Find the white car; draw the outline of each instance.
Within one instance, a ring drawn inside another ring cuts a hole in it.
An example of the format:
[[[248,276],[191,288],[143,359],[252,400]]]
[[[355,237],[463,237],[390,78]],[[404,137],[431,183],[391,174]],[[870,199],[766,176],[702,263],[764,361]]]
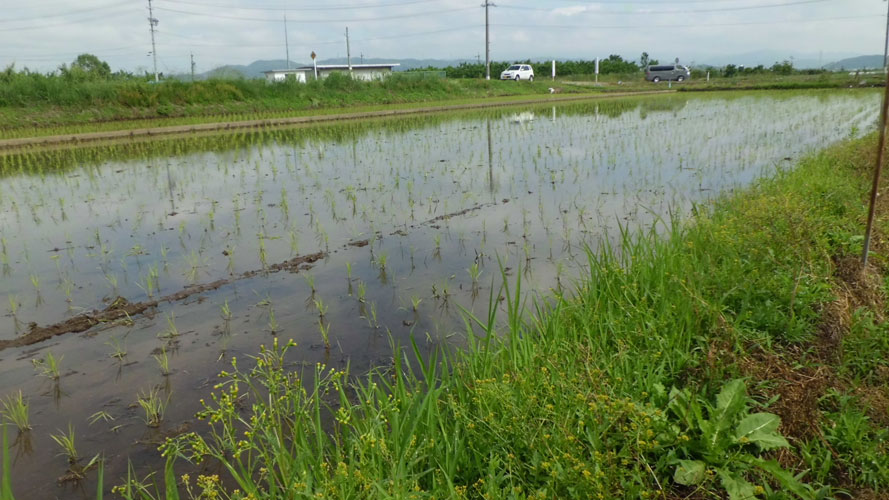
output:
[[[502,80],[516,80],[514,81],[524,80],[533,81],[534,77],[534,72],[532,67],[527,64],[514,64],[501,73],[500,78]]]

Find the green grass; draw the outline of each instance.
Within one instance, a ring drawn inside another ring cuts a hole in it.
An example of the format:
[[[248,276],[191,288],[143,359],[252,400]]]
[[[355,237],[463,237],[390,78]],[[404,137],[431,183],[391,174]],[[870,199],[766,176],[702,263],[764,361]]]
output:
[[[521,82],[473,79],[417,79],[400,73],[382,82],[353,81],[340,75],[321,81],[304,84],[289,82],[271,85],[260,79],[211,80],[195,82],[169,81],[153,85],[146,82],[128,80],[84,81],[78,82],[32,74],[15,76],[0,89],[0,139],[18,138],[219,122],[238,121],[423,107],[515,101],[538,98],[549,94],[549,87],[557,87],[561,93],[602,93],[662,90],[669,88],[667,83],[653,84],[645,81],[641,72],[636,73],[599,75],[598,84],[594,84],[595,75],[572,75],[552,82],[542,74],[536,82]],[[848,73],[827,73],[816,75],[779,75],[768,73],[714,78],[708,82],[696,73],[690,81],[672,85],[673,89],[682,91],[723,90],[844,88],[858,85],[864,80],[869,87],[883,80],[874,76],[851,77]]]
[[[12,138],[218,122],[237,121],[405,108],[519,100],[548,95],[551,83],[471,80],[417,80],[397,75],[383,82],[362,82],[340,77],[307,84],[291,82],[270,85],[263,80],[214,80],[194,83],[168,82],[158,85],[128,82],[87,82],[79,85],[108,87],[94,95],[88,92],[69,99],[54,98],[47,101],[38,95],[27,97],[20,103],[9,96],[0,108],[1,139]],[[591,89],[566,88],[565,92],[583,93]],[[0,104],[5,98],[0,91]]]
[[[842,145],[802,161],[795,171],[782,172],[740,194],[697,209],[689,221],[665,221],[655,233],[613,235],[621,245],[588,253],[589,271],[570,294],[529,302],[521,290],[521,274],[502,293],[506,317],[467,318],[467,348],[423,356],[415,343],[405,349],[394,346],[394,365],[361,377],[319,365],[309,374],[285,370],[285,355],[292,344],[274,344],[249,360],[234,359],[199,416],[210,424],[207,432],[170,439],[163,447],[166,457],[221,464],[225,479],[203,476],[180,485],[192,495],[252,498],[656,498],[686,496],[744,498],[819,498],[847,491],[853,496],[889,489],[887,435],[860,394],[886,383],[865,376],[885,355],[883,313],[865,302],[857,307],[840,362],[826,362],[818,355],[820,314],[839,292],[832,258],[858,254],[871,138]],[[814,433],[805,434],[792,426],[796,408],[786,406],[775,388],[820,369],[833,373],[816,395]],[[121,491],[145,492],[152,489],[133,479]],[[165,468],[167,499],[176,478]],[[496,290],[488,299],[493,307],[499,302]]]
[[[0,423],[0,431],[2,431],[2,443],[0,443],[0,451],[2,451],[2,465],[0,465],[0,500],[15,500],[12,493],[11,470],[11,463],[8,439],[7,428],[5,423]]]

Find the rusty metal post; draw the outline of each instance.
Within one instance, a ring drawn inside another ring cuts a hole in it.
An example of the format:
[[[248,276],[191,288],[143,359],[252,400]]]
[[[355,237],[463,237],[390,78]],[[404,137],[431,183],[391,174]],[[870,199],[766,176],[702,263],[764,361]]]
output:
[[[875,208],[883,162],[883,157],[885,146],[885,140],[887,121],[887,111],[889,111],[889,72],[886,71],[887,65],[887,55],[889,55],[889,5],[887,5],[887,19],[886,32],[884,46],[883,68],[885,77],[884,84],[884,93],[880,118],[880,130],[878,142],[878,150],[870,199],[870,203],[866,228],[863,245],[862,262],[862,271],[866,267],[868,258],[873,222],[875,215]]]
[[[862,269],[867,265],[873,222],[875,215],[875,208],[878,193],[884,153],[885,148],[887,117],[887,110],[889,110],[889,81],[884,84],[885,89],[882,104],[880,119],[880,130],[878,142],[878,149],[874,171],[873,182],[870,198],[870,203],[863,248],[862,261]]]

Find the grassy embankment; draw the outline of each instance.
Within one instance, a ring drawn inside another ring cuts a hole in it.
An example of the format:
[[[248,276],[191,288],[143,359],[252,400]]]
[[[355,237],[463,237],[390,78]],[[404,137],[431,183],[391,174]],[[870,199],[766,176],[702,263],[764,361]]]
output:
[[[778,174],[743,193],[701,209],[686,224],[672,224],[664,234],[624,235],[622,249],[589,255],[590,274],[579,279],[575,293],[532,305],[523,301],[518,277],[504,294],[509,314],[499,327],[493,316],[476,320],[467,350],[415,363],[412,349],[399,350],[393,366],[359,379],[321,367],[304,377],[284,369],[284,346],[276,343],[253,359],[240,359],[225,373],[201,416],[212,424],[210,434],[181,436],[166,445],[168,481],[175,481],[172,465],[184,457],[221,462],[227,478],[179,478],[191,493],[245,498],[709,498],[728,493],[731,498],[816,498],[830,495],[877,499],[889,489],[889,326],[885,314],[886,219],[880,219],[872,264],[862,272],[857,265],[873,138],[846,143],[802,161],[794,171]],[[135,481],[120,491],[136,499],[148,494]]]
[[[289,83],[269,85],[263,80],[214,80],[191,83],[172,81],[156,85],[132,81],[93,81],[69,82],[61,78],[20,77],[0,84],[0,139],[221,122],[417,107],[507,101],[518,102],[547,95],[549,87],[558,87],[561,93],[601,93],[667,89],[668,83],[651,84],[635,73],[628,75],[600,75],[600,84],[592,84],[593,76],[575,76],[553,83],[542,75],[536,82],[488,81],[473,79],[421,79],[401,74],[382,82],[359,82],[340,77],[307,84]],[[730,90],[828,88],[857,86],[863,81],[873,84],[873,76],[858,78],[843,74],[801,75],[779,76],[770,73],[729,78],[714,78],[709,83],[699,78],[671,86],[678,90]]]
[[[769,72],[752,74],[740,74],[728,77],[714,75],[708,82],[706,78],[706,72],[695,71],[691,79],[683,82],[672,82],[671,87],[680,91],[719,90],[773,90],[796,89],[840,88],[867,86],[881,86],[885,79],[882,75],[851,75],[847,72],[812,74],[800,74],[782,75]],[[669,85],[666,81],[655,84],[644,79],[644,74],[621,74],[599,75],[599,86],[606,90],[615,90],[665,88]],[[595,75],[572,75],[563,79],[565,83],[589,86],[594,85]]]
[[[322,81],[305,84],[290,82],[270,85],[263,80],[216,80],[193,82],[168,81],[156,85],[143,82],[94,81],[69,84],[60,79],[39,79],[40,85],[0,85],[0,138],[10,138],[215,122],[235,121],[413,107],[534,98],[549,94],[550,83],[505,81],[420,79],[401,75],[379,82],[362,82],[337,75]],[[581,93],[591,91],[583,88],[568,88],[565,92]]]

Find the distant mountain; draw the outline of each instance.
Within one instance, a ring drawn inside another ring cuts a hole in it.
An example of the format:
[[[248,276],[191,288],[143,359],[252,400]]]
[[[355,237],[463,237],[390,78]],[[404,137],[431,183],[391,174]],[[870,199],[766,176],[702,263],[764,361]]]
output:
[[[253,62],[248,65],[228,65],[217,67],[198,76],[202,79],[211,78],[260,78],[264,77],[263,72],[278,69],[288,68],[287,60],[258,60]],[[304,66],[303,63],[291,61],[289,66],[294,67]]]
[[[749,67],[760,65],[768,67],[786,60],[792,61],[794,67],[798,69],[815,68],[820,68],[828,62],[854,56],[856,54],[836,52],[812,53],[795,53],[776,50],[761,50],[733,55],[723,55],[699,58],[696,66],[703,65],[722,67],[728,64],[741,65]]]
[[[825,69],[836,71],[837,70],[852,70],[883,68],[883,55],[866,55],[864,56],[853,57],[844,59],[825,65]]]

